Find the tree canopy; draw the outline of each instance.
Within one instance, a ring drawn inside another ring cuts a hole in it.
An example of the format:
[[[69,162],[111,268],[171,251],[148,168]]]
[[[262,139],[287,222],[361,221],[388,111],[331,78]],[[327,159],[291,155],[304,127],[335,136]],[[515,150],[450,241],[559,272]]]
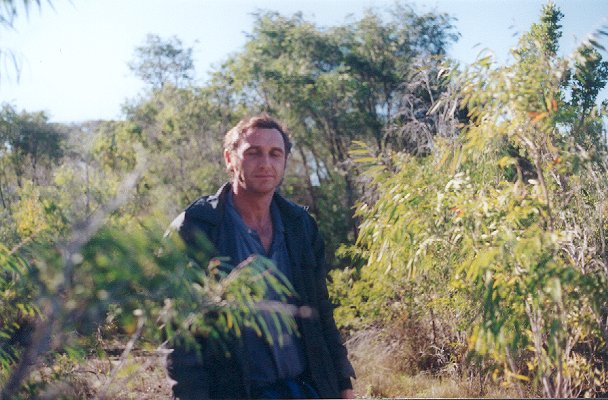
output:
[[[152,86],[153,89],[160,89],[168,83],[176,87],[180,87],[191,82],[193,78],[194,65],[192,57],[192,48],[183,48],[181,40],[174,36],[168,39],[163,39],[157,35],[153,34],[148,34],[144,45],[140,46],[135,49],[134,59],[129,64],[129,69],[146,83]]]

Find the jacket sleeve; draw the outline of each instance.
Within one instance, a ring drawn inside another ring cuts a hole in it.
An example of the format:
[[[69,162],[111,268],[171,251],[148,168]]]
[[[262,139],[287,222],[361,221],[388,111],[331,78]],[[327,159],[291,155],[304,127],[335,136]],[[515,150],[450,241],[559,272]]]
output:
[[[210,380],[207,370],[199,353],[193,348],[188,348],[185,344],[178,341],[172,344],[173,350],[168,356],[166,362],[167,371],[169,378],[175,382],[172,388],[174,397],[181,400],[193,399],[205,399],[209,398]],[[199,343],[201,346],[201,352],[204,352],[204,342],[199,339]]]
[[[202,337],[195,338],[200,346],[198,350],[186,344],[180,336],[169,342],[173,352],[168,354],[166,361],[166,368],[168,376],[173,382],[172,390],[174,398],[182,400],[191,399],[205,399],[209,398],[210,381],[208,372],[203,363],[203,354],[206,350],[206,344]],[[165,240],[181,240],[189,257],[201,266],[206,264],[208,257],[202,236],[184,211],[173,220],[164,234]]]
[[[342,341],[341,336],[337,328],[333,314],[334,305],[330,302],[329,297],[326,280],[327,276],[327,268],[325,258],[325,246],[314,219],[310,218],[312,222],[312,242],[315,259],[317,267],[315,271],[315,279],[317,287],[317,301],[320,320],[322,326],[324,338],[327,344],[333,360],[335,369],[337,371],[339,388],[341,390],[352,388],[352,384],[350,378],[356,378],[355,372],[347,356],[347,350]]]

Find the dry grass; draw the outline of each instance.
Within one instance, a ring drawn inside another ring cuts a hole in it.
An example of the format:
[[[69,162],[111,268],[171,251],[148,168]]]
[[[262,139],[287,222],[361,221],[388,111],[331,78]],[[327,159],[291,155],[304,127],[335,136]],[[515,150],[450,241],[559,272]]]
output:
[[[404,370],[402,345],[381,339],[379,332],[368,331],[359,333],[347,342],[350,356],[359,377],[354,382],[355,395],[359,398],[401,398],[406,397],[429,398],[515,398],[530,397],[530,394],[514,387],[501,387],[500,385],[460,376],[446,369],[441,376],[424,373],[411,374]],[[92,358],[73,366],[64,375],[64,379],[47,387],[39,397],[43,399],[66,398],[93,398],[113,400],[122,399],[164,399],[171,398],[171,385],[166,375],[163,355],[153,351],[146,352],[139,350],[130,355],[119,369],[119,357]]]
[[[401,368],[403,352],[399,344],[395,342],[391,343],[381,339],[379,332],[373,331],[367,331],[358,334],[347,342],[351,359],[357,372],[358,378],[354,382],[354,389],[358,398],[399,398],[408,397],[431,398],[505,398],[526,397],[521,388],[513,387],[502,387],[497,384],[459,376],[447,370],[440,376],[423,373],[412,375]]]
[[[163,399],[172,398],[171,386],[166,374],[162,355],[152,352],[138,352],[136,356],[130,356],[119,367],[120,361],[117,357],[103,358],[94,358],[83,361],[72,367],[69,371],[65,371],[61,379],[53,382],[47,386],[38,397],[42,399],[53,399],[57,398],[72,399],[79,399],[90,398],[111,400],[126,399]]]
[[[126,362],[116,373],[113,378],[110,378],[111,374],[109,371],[104,375],[92,382],[98,394],[105,394],[105,399],[162,399],[171,398],[171,386],[165,372],[164,364],[162,355],[152,353],[147,355],[139,355],[134,357],[130,357]],[[112,367],[119,361],[114,360]]]

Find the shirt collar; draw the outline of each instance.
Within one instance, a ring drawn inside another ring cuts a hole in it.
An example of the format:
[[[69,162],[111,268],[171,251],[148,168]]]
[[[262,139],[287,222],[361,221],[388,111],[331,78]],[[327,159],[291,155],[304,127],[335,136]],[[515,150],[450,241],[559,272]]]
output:
[[[274,233],[284,233],[284,227],[281,216],[280,211],[276,203],[276,199],[274,196],[270,206],[270,211],[273,228]],[[226,205],[230,213],[234,216],[238,216],[238,220],[246,227],[241,215],[238,212],[234,205],[233,198],[234,195],[231,189],[226,196]]]

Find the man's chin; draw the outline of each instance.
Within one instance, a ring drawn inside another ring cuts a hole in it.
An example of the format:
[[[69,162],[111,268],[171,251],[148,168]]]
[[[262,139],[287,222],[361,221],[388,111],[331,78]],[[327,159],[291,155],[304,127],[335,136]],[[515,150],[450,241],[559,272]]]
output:
[[[274,194],[277,188],[276,186],[271,186],[273,187],[265,188],[259,188],[255,190],[254,191],[259,194],[264,195],[270,194]]]
[[[261,195],[267,195],[274,194],[277,188],[277,186],[271,185],[253,185],[255,186],[250,186],[245,188],[246,191],[252,194]]]

